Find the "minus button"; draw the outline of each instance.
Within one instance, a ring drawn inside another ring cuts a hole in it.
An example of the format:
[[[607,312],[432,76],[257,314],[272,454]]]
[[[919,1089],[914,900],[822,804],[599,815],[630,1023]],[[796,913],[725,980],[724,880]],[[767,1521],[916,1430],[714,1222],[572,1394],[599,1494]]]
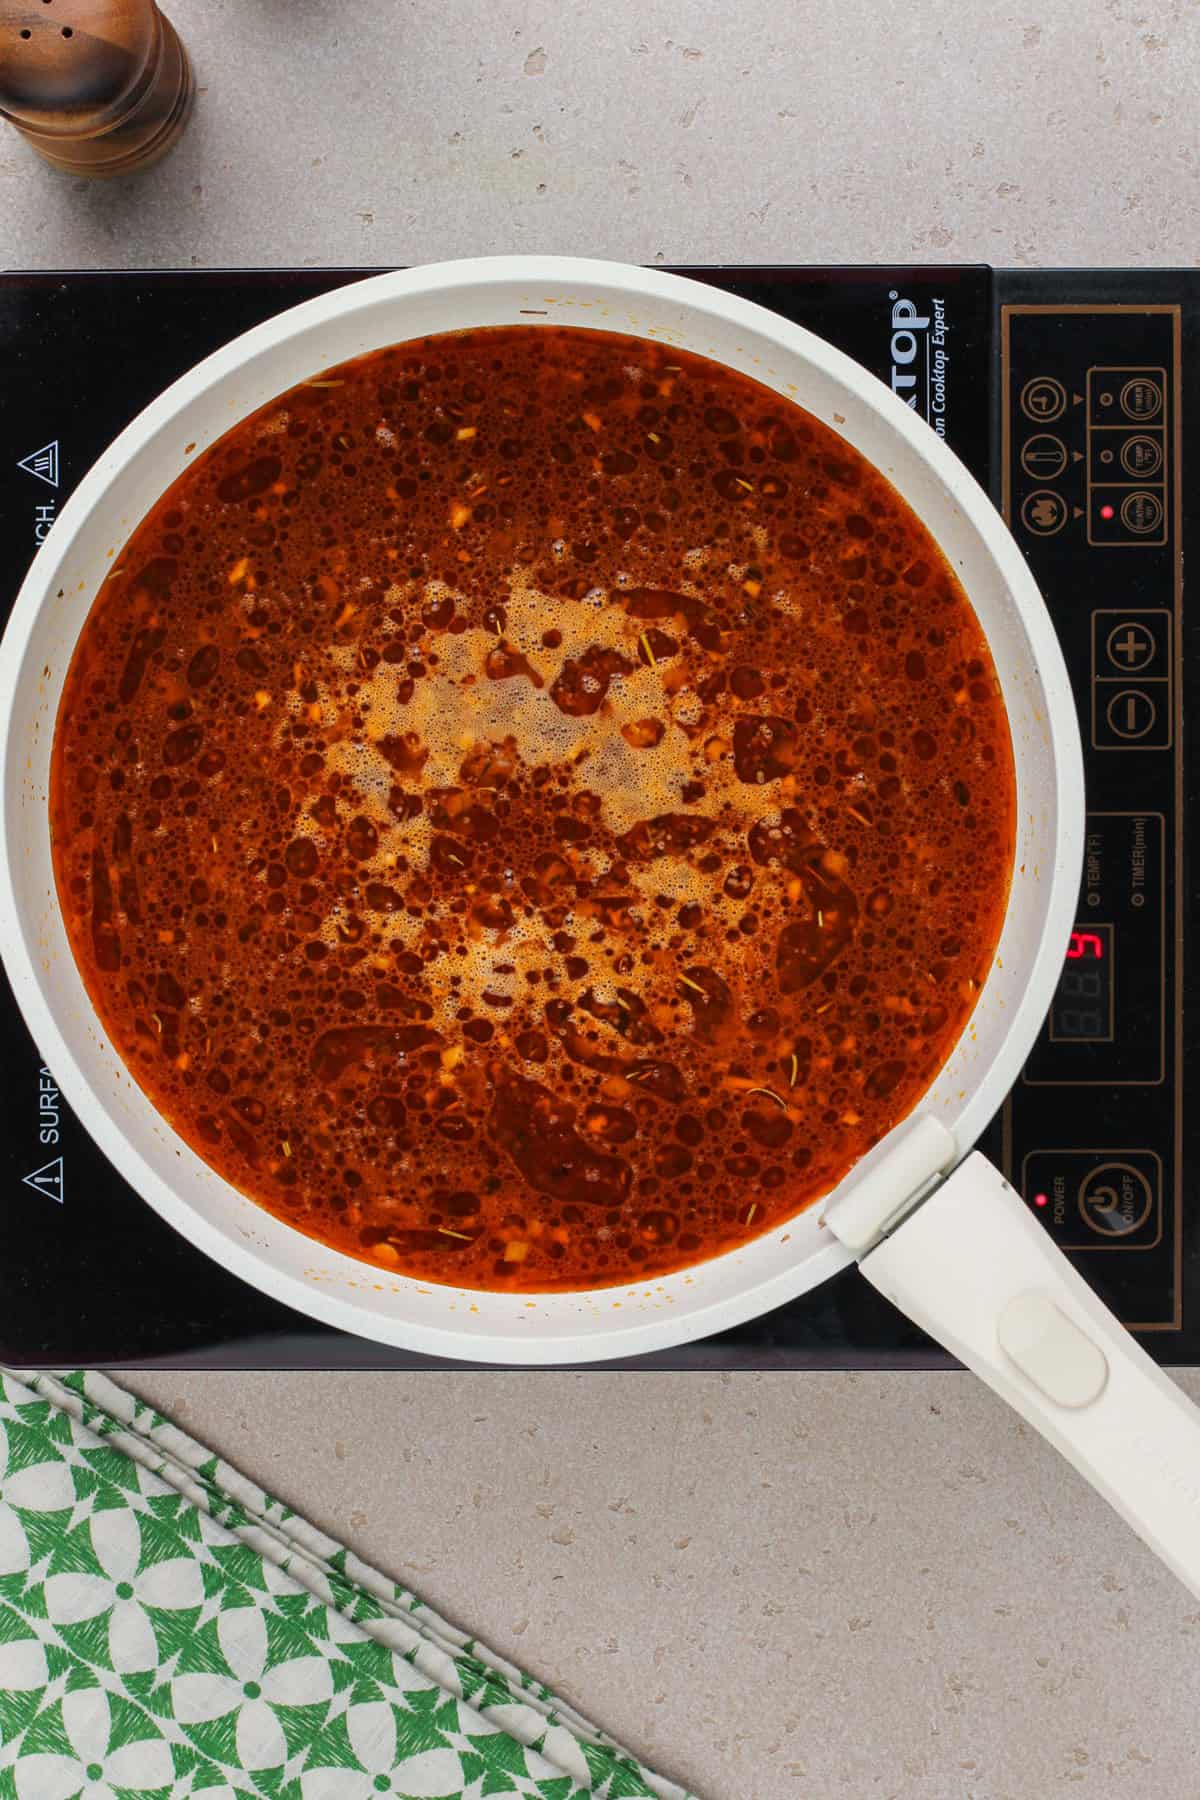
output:
[[[1157,707],[1150,695],[1140,688],[1129,688],[1120,690],[1108,703],[1106,709],[1107,723],[1114,736],[1125,741],[1136,741],[1148,735],[1156,723]]]

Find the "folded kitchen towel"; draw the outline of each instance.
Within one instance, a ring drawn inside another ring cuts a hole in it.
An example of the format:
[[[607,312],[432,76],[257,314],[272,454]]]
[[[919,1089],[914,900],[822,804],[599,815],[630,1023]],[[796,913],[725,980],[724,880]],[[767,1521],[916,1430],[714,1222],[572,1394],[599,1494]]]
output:
[[[642,1766],[542,1685],[471,1639],[104,1376],[80,1371],[61,1377],[0,1371],[0,1800],[377,1800],[469,1800],[508,1793],[536,1800],[695,1800],[682,1789]]]

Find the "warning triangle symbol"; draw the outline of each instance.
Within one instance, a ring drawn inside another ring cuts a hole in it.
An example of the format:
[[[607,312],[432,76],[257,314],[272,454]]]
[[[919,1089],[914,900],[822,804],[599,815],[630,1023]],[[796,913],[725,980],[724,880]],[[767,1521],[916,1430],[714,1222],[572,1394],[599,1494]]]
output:
[[[22,1178],[23,1183],[46,1195],[59,1204],[64,1202],[64,1181],[63,1158],[59,1157]]]
[[[59,486],[59,442],[56,438],[19,461],[18,468],[31,474],[55,488]]]

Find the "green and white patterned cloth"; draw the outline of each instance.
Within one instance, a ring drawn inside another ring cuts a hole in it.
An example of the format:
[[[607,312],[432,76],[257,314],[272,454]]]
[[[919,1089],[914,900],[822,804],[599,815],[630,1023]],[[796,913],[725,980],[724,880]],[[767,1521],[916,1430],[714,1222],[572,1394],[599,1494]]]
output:
[[[534,1800],[694,1800],[679,1787],[641,1766],[544,1687],[441,1620],[432,1610],[248,1481],[146,1405],[96,1373],[18,1375],[0,1370],[0,1800],[379,1800],[477,1800],[506,1793]]]

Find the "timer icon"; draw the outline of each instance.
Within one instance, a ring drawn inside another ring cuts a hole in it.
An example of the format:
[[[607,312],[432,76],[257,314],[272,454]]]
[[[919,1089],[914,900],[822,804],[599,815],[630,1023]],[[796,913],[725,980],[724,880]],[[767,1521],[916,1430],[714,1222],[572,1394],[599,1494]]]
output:
[[[1054,378],[1040,375],[1027,382],[1021,392],[1020,405],[1027,418],[1037,423],[1049,423],[1062,416],[1066,409],[1067,397],[1063,384]]]

